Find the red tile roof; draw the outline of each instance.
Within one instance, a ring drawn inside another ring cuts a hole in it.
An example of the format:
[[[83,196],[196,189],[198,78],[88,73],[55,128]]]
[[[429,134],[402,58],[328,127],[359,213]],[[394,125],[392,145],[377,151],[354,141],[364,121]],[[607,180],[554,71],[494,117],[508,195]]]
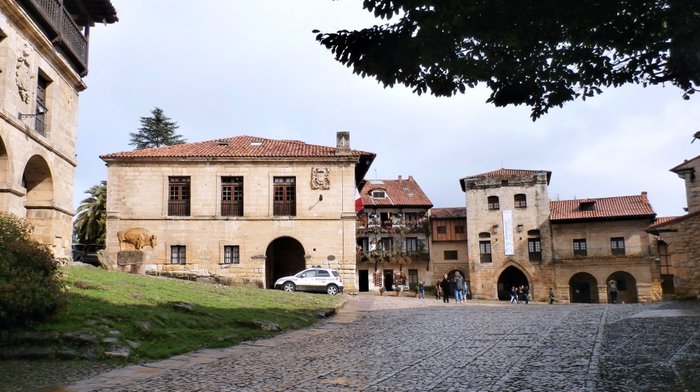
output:
[[[509,169],[502,168],[497,170],[483,173],[475,175],[464,177],[460,179],[460,184],[464,192],[465,189],[464,180],[470,179],[491,178],[507,177],[520,176],[533,176],[540,173],[546,173],[547,177],[547,184],[549,184],[551,177],[552,172],[545,170],[531,170]]]
[[[662,217],[655,220],[654,224],[648,227],[647,230],[649,232],[656,232],[663,231],[663,229],[685,220],[693,217],[700,216],[700,211],[695,212],[681,216],[671,217]]]
[[[400,176],[398,180],[365,180],[361,187],[360,193],[364,207],[375,207],[409,206],[431,208],[432,203],[425,194],[411,175],[406,179],[402,179]],[[374,190],[383,190],[387,193],[385,198],[373,198],[370,193]]]
[[[431,208],[431,218],[436,219],[464,218],[466,218],[466,207],[451,207],[449,208]]]
[[[639,195],[600,198],[567,200],[550,202],[550,221],[587,220],[619,218],[631,218],[635,217],[642,218],[652,218],[656,215],[648,199],[646,193]],[[591,209],[581,208],[582,203],[586,205]]]
[[[337,148],[310,144],[295,140],[278,140],[249,136],[238,136],[222,139],[154,148],[112,153],[100,156],[104,160],[119,160],[159,158],[250,158],[308,157],[329,157],[336,156]],[[376,154],[355,150],[350,150],[353,156],[365,155],[373,160]]]

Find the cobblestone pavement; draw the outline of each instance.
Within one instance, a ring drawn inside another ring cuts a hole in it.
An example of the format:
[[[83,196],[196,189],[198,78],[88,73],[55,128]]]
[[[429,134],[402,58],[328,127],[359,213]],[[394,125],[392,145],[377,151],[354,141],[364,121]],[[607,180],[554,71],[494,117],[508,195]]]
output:
[[[119,369],[55,390],[70,391],[388,391],[700,391],[700,302],[675,302],[609,305],[593,304],[547,304],[537,303],[513,305],[500,302],[470,301],[460,304],[410,298],[354,296],[338,315],[313,328],[286,333],[274,338],[247,343],[226,349],[204,350],[162,361]]]

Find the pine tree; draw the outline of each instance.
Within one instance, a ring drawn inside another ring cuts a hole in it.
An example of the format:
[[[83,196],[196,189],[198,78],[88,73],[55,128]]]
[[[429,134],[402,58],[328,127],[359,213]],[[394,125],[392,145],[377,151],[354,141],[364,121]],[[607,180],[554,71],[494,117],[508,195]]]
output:
[[[187,141],[181,135],[174,133],[178,127],[177,123],[170,120],[163,112],[160,108],[156,107],[151,111],[152,117],[140,117],[141,125],[138,132],[134,133],[130,133],[131,141],[129,144],[135,146],[135,149],[141,149],[182,144]]]
[[[101,183],[90,188],[86,193],[91,196],[81,201],[81,205],[78,207],[74,227],[75,234],[79,243],[104,245],[106,232],[106,199],[107,185],[106,181],[101,181]]]

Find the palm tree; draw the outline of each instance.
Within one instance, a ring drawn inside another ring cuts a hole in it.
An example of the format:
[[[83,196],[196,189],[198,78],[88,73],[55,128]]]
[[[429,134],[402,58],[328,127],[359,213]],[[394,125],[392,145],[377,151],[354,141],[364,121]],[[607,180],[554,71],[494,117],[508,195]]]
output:
[[[105,245],[106,223],[106,199],[107,185],[106,181],[101,181],[101,183],[90,188],[86,193],[91,196],[81,201],[81,205],[78,208],[76,217],[74,223],[74,231],[79,243]]]

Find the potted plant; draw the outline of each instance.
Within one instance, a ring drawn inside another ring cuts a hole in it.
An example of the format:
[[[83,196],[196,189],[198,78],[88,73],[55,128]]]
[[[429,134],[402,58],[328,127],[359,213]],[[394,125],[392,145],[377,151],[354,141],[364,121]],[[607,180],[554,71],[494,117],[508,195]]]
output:
[[[399,285],[396,285],[396,296],[400,296],[401,293],[403,289],[403,286]]]

